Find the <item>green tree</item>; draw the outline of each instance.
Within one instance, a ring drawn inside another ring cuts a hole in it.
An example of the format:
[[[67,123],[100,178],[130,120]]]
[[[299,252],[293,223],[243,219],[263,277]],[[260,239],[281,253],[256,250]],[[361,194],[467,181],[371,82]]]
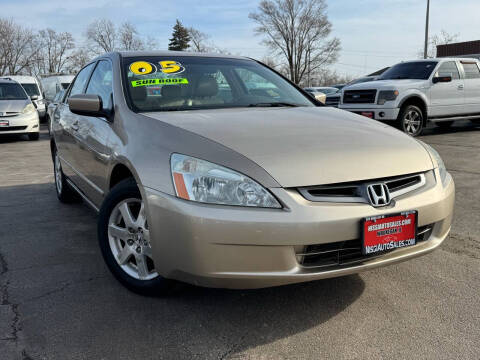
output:
[[[188,29],[184,27],[177,18],[174,28],[173,26],[173,31],[168,48],[169,50],[180,51],[184,51],[189,47],[190,37]]]

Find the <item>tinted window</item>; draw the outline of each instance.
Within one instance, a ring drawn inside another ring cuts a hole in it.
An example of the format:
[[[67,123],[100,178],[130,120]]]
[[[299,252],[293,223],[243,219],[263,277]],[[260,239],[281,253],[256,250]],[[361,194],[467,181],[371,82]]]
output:
[[[0,100],[23,100],[28,98],[24,90],[19,84],[13,83],[0,83]]]
[[[396,65],[392,67],[382,74],[379,80],[409,79],[418,79],[425,80],[429,78],[438,62],[430,61],[415,62],[401,63]]]
[[[82,93],[87,82],[92,69],[94,65],[94,63],[88,65],[79,72],[75,80],[70,92],[70,96]]]
[[[446,75],[450,75],[451,73],[452,79],[456,80],[460,78],[459,72],[455,61],[450,61],[442,64],[439,68],[437,72],[438,76]]]
[[[87,88],[86,94],[90,94],[99,95],[102,100],[104,110],[105,109],[111,109],[111,97],[113,89],[112,84],[112,68],[110,62],[106,61],[99,61],[93,73]]]
[[[466,80],[467,79],[473,79],[480,78],[480,71],[476,63],[462,63],[465,73]]]
[[[38,86],[34,83],[26,83],[28,84],[22,83],[22,86],[25,90],[29,97],[30,96],[39,96],[40,94],[40,92]]]
[[[301,106],[314,106],[313,102],[299,91],[287,81],[266,67],[261,65],[254,61],[243,59],[185,56],[175,56],[173,57],[144,57],[126,58],[124,64],[124,77],[130,104],[134,111],[172,111],[206,109],[258,106],[271,106],[280,103],[289,103]]]

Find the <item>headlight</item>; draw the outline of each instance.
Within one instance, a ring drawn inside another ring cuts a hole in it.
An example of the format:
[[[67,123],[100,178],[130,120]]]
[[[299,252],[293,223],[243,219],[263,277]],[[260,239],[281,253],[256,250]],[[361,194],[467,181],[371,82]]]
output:
[[[24,108],[22,112],[23,114],[27,114],[35,112],[36,110],[33,104],[29,103],[31,104],[29,104]]]
[[[431,156],[435,161],[439,171],[442,184],[445,188],[447,177],[447,171],[444,163],[441,157],[437,151],[432,147],[426,143],[422,142],[424,146],[429,152]]]
[[[379,105],[383,105],[388,101],[395,101],[399,94],[398,90],[389,90],[387,91],[380,91],[378,97],[377,104]]]
[[[198,202],[227,205],[269,208],[281,208],[281,206],[275,198],[262,186],[248,177],[232,170],[203,160],[179,154],[173,154],[171,158],[171,170],[177,196],[184,199]]]

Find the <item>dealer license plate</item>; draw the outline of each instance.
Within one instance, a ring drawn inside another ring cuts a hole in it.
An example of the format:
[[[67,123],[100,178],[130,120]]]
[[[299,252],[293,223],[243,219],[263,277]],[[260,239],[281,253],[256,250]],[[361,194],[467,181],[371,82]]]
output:
[[[368,255],[411,246],[416,245],[417,221],[417,211],[407,211],[399,214],[375,216],[366,218],[362,221],[362,229],[363,233],[362,242],[362,251],[364,255]]]

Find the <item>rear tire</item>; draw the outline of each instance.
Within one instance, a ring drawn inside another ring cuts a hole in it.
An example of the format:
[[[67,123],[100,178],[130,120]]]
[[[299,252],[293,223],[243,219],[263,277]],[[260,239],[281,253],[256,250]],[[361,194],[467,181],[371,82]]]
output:
[[[58,156],[56,149],[55,148],[53,156],[54,164],[54,168],[55,186],[58,199],[63,203],[69,203],[78,202],[80,199],[79,195],[73,190],[67,182],[62,170],[61,165],[60,159]]]
[[[133,292],[143,295],[164,295],[169,293],[175,282],[164,278],[157,273],[153,261],[150,244],[150,233],[146,219],[146,212],[140,192],[134,179],[129,178],[115,185],[105,199],[100,210],[98,221],[98,235],[99,245],[104,259],[111,272],[119,282]]]
[[[455,121],[443,121],[441,122],[435,122],[435,124],[437,127],[444,128],[448,128],[452,126],[454,122]]]
[[[34,132],[36,133],[30,133],[29,132],[28,137],[30,141],[35,141],[39,140],[39,132]]]
[[[422,132],[424,127],[424,115],[421,109],[414,105],[404,105],[401,110],[399,115],[397,119],[397,128],[398,128],[407,134],[413,137],[419,136]]]

